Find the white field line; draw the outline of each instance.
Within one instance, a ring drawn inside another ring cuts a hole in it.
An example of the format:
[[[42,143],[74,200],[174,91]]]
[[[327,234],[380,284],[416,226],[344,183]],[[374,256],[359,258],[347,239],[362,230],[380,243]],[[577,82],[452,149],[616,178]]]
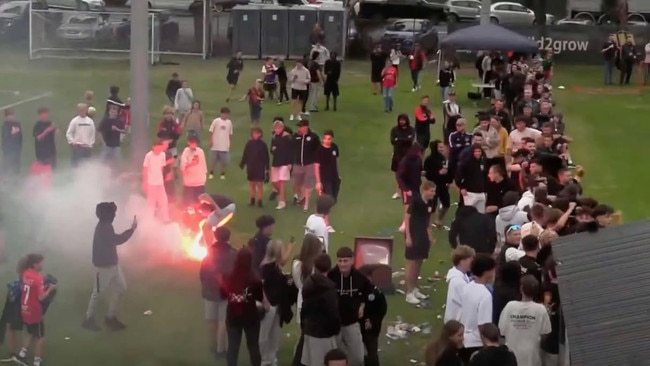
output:
[[[21,100],[4,106],[0,106],[0,111],[4,111],[4,110],[16,107],[21,105],[24,104],[35,101],[45,98],[51,97],[53,94],[52,92],[48,92],[39,95]]]

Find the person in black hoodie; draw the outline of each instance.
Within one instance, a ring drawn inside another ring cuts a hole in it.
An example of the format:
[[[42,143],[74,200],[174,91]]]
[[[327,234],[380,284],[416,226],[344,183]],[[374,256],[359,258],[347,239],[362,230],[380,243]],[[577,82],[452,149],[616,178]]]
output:
[[[168,82],[165,90],[165,94],[173,105],[177,91],[182,87],[182,83],[179,77],[178,73],[174,72],[173,74],[172,72],[171,78]]]
[[[92,292],[82,327],[89,330],[96,331],[101,330],[94,318],[100,295],[106,292],[112,293],[105,322],[111,330],[121,330],[127,327],[117,319],[120,297],[126,286],[124,275],[118,261],[117,246],[125,243],[130,239],[137,227],[137,221],[134,215],[131,228],[119,234],[115,233],[113,223],[117,211],[117,207],[114,202],[101,202],[96,207],[96,215],[99,221],[95,229],[93,240],[92,261],[96,271],[94,281],[94,288]]]
[[[341,320],[341,329],[339,337],[339,344],[345,345],[344,350],[348,356],[350,363],[355,364],[363,362],[364,356],[364,349],[359,322],[363,315],[368,297],[372,292],[373,287],[366,277],[354,268],[354,254],[353,250],[347,247],[342,247],[337,252],[337,266],[328,273],[328,278],[337,285],[338,300]]]
[[[414,199],[420,195],[420,188],[422,180],[423,163],[422,158],[422,148],[415,142],[409,149],[407,153],[399,163],[396,176],[402,199],[405,211],[404,218],[399,228],[399,232],[404,232],[406,223],[406,217],[410,203]]]
[[[515,261],[510,261],[499,266],[497,280],[494,286],[493,297],[493,320],[494,324],[497,324],[502,311],[508,302],[521,299],[520,288],[521,266]]]
[[[257,196],[257,207],[263,207],[263,184],[269,180],[269,169],[270,165],[269,150],[267,144],[261,139],[262,135],[262,130],[258,127],[251,128],[251,139],[246,143],[239,166],[242,170],[246,166],[247,175],[247,179],[249,183],[249,191],[250,199],[249,206],[254,206]]]
[[[430,145],[431,154],[424,160],[423,167],[426,179],[436,184],[436,194],[434,198],[434,203],[437,208],[439,201],[441,208],[436,219],[434,219],[434,225],[439,228],[442,228],[442,222],[444,217],[451,205],[449,190],[449,184],[453,181],[453,177],[449,172],[449,148],[439,140],[435,140]]]
[[[392,128],[390,132],[390,141],[393,147],[391,166],[391,170],[396,174],[396,181],[397,179],[397,174],[399,163],[406,155],[414,141],[415,137],[415,129],[410,124],[409,116],[405,114],[400,114],[397,119],[397,125]],[[402,197],[400,186],[398,180],[397,190],[392,198],[395,199]]]
[[[430,99],[428,96],[422,96],[420,102],[420,104],[416,107],[415,112],[415,123],[416,141],[424,151],[429,146],[430,138],[430,126],[436,123],[435,117],[429,107],[429,103]]]
[[[336,288],[336,284],[327,277],[332,265],[328,255],[323,253],[314,260],[314,268],[315,272],[304,279],[302,291],[303,301],[301,309],[302,342],[299,342],[293,365],[316,366],[322,366],[325,355],[331,350],[337,348],[337,337],[341,329],[341,318],[339,310],[339,298]]]
[[[304,213],[309,212],[309,199],[316,183],[314,164],[317,158],[317,152],[321,146],[320,139],[309,127],[309,121],[303,118],[298,124],[298,130],[293,136],[293,141],[294,163],[292,169],[294,188],[294,204],[298,205],[302,204]]]
[[[214,232],[217,241],[208,248],[207,256],[203,260],[201,264],[200,271],[201,290],[205,306],[205,315],[209,328],[209,332],[210,352],[217,358],[224,358],[227,349],[226,338],[226,328],[225,324],[227,303],[226,299],[225,280],[232,272],[232,268],[237,252],[230,246],[230,230],[225,227],[219,227]]]
[[[2,146],[2,159],[3,171],[4,171],[12,175],[18,174],[20,169],[23,140],[23,136],[21,124],[16,119],[14,111],[11,109],[6,109],[4,113],[5,119],[2,129],[2,138],[1,142]]]
[[[458,188],[463,199],[463,205],[472,206],[476,207],[477,211],[481,213],[485,213],[486,203],[486,162],[485,155],[480,145],[474,143],[471,148],[472,150],[472,157],[463,162],[461,161],[456,172],[455,183]]]
[[[227,65],[227,73],[226,80],[228,84],[229,88],[229,92],[226,102],[228,102],[232,96],[232,94],[238,83],[238,80],[244,68],[244,63],[242,57],[242,52],[238,50],[235,54],[230,60]]]
[[[517,361],[515,355],[510,351],[508,347],[504,345],[500,345],[500,332],[497,326],[491,323],[479,325],[479,330],[484,347],[476,353],[474,355],[471,359],[468,366],[517,366]]]
[[[382,329],[382,322],[387,312],[387,303],[384,294],[371,282],[375,271],[378,268],[377,265],[366,265],[359,270],[369,281],[373,288],[371,292],[368,296],[364,308],[363,316],[360,320],[360,324],[363,343],[366,350],[366,355],[364,361],[364,366],[379,366],[378,345],[379,336]]]
[[[111,105],[106,116],[101,121],[97,129],[104,144],[101,155],[103,160],[109,165],[114,166],[121,160],[121,151],[120,147],[121,143],[121,135],[126,133],[126,127],[125,122],[119,115],[119,106]]]
[[[333,111],[337,111],[337,99],[339,95],[339,81],[341,73],[341,62],[337,58],[338,56],[336,52],[330,52],[330,58],[325,62],[324,69],[325,78],[324,87],[324,93],[326,97],[326,106],[325,110],[328,111],[330,108],[330,95],[332,98],[333,106]]]
[[[451,225],[448,237],[452,248],[456,248],[459,242],[472,247],[476,252],[491,255],[493,254],[497,240],[495,228],[495,221],[487,215],[478,212],[476,208],[472,206],[464,206],[458,208],[456,216]]]

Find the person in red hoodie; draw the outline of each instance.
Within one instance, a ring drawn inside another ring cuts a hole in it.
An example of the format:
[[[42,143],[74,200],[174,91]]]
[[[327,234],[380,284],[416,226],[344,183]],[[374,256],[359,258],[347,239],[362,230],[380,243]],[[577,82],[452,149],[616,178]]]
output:
[[[436,120],[429,106],[429,102],[430,100],[429,96],[422,96],[420,102],[420,104],[416,107],[415,112],[415,122],[416,142],[422,147],[423,151],[428,147],[431,138],[430,131],[430,125],[435,124]]]
[[[419,81],[419,76],[427,60],[425,52],[423,51],[418,43],[415,43],[414,47],[409,56],[409,68],[411,72],[411,76],[413,84],[412,92],[418,91],[421,87]],[[426,144],[422,146],[427,146]]]
[[[394,103],[393,98],[394,90],[396,86],[397,82],[397,70],[388,59],[386,65],[382,71],[382,90],[384,102],[384,108],[387,113],[393,110]]]

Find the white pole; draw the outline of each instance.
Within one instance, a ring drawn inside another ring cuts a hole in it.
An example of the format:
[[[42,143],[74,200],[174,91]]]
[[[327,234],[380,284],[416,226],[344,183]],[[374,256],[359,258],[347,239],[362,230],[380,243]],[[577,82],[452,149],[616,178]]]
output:
[[[29,1],[28,9],[29,9],[28,21],[29,27],[29,59],[33,61],[33,29],[32,31],[33,26],[32,11],[33,10],[32,5],[32,1]]]
[[[443,52],[442,49],[439,49],[438,52],[438,59],[437,72],[435,76],[436,78],[437,79],[441,69],[442,55]]]
[[[150,74],[150,66],[147,47],[150,35],[148,28],[150,18],[147,1],[131,1],[130,67],[131,95],[132,99],[131,110],[131,119],[132,123],[131,136],[131,158],[132,166],[135,171],[140,171],[144,157],[150,145],[149,140]]]

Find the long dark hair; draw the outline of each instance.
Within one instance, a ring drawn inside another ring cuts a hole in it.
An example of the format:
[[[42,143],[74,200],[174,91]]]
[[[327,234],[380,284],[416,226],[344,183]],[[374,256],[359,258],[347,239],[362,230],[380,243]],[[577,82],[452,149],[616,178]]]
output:
[[[444,324],[439,337],[428,345],[425,350],[425,364],[428,366],[435,366],[445,350],[452,346],[451,337],[456,334],[462,329],[464,328],[463,324],[455,320],[451,320]]]
[[[319,255],[323,253],[323,245],[319,238],[312,234],[308,234],[304,237],[302,245],[301,250],[297,258],[301,263],[301,278],[304,279],[311,275],[313,271],[314,267],[314,262]]]
[[[251,251],[247,248],[242,248],[237,253],[233,270],[228,280],[228,291],[231,293],[240,293],[252,285],[261,281],[257,273],[253,267],[253,256]]]

